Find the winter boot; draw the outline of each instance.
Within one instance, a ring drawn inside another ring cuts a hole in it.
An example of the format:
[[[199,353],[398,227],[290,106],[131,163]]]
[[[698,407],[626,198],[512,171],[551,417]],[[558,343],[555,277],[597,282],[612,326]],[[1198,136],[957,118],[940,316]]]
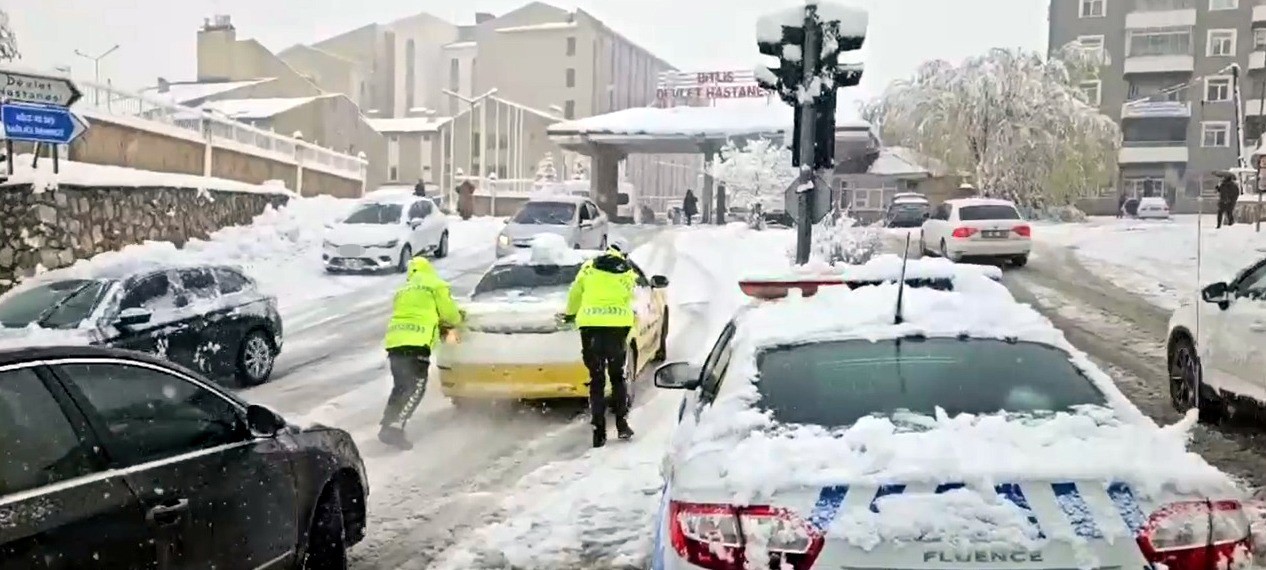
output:
[[[396,448],[404,450],[409,450],[413,448],[412,444],[405,435],[403,428],[386,425],[381,427],[377,438],[383,443]]]
[[[607,439],[607,434],[606,430],[595,427],[593,431],[592,444],[594,448],[604,447]]]
[[[635,432],[631,429],[626,420],[621,419],[617,421],[617,435],[620,440],[628,440],[632,438]]]

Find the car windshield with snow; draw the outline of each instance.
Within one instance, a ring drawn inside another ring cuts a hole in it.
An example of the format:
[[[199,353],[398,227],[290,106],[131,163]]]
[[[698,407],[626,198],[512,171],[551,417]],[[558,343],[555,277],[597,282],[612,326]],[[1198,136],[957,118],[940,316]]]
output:
[[[275,297],[261,293],[254,281],[235,268],[219,266],[191,266],[169,267],[144,263],[137,267],[104,267],[87,277],[55,272],[0,296],[0,346],[67,344],[91,344],[130,349],[155,354],[228,383],[254,385],[269,380],[282,345],[282,323]]]
[[[685,390],[676,434],[665,458],[663,498],[654,523],[653,567],[670,569],[949,568],[965,567],[1059,569],[1083,567],[1199,569],[1248,563],[1251,553],[1245,490],[1184,446],[1195,416],[1163,430],[1132,405],[1105,374],[1065,341],[1061,333],[1033,309],[1005,298],[887,284],[856,288],[796,283],[790,279],[778,282],[794,290],[780,299],[767,295],[738,311],[700,366],[684,362],[664,364],[655,372],[658,387]]]
[[[384,204],[373,203],[363,205],[352,212],[342,223],[349,224],[394,224],[400,222],[403,212],[403,206],[398,204]]]

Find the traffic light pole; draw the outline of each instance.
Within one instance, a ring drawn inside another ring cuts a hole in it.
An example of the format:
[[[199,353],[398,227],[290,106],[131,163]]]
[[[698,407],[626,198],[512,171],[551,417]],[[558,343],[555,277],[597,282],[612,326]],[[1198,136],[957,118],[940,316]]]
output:
[[[798,204],[796,224],[797,228],[796,261],[798,265],[807,264],[810,257],[812,238],[812,223],[813,189],[803,190],[805,184],[812,188],[814,174],[814,143],[816,108],[809,102],[802,102],[798,110],[800,114],[799,148],[800,180],[801,186],[796,195]],[[820,31],[815,16],[816,7],[807,4],[804,27],[802,93],[807,93],[815,77],[819,57]]]

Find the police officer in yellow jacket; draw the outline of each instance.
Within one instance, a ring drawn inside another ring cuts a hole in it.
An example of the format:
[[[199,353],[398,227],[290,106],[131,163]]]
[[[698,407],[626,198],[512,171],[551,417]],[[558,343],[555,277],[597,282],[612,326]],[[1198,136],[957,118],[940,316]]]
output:
[[[575,322],[579,329],[583,359],[590,375],[589,394],[594,447],[604,446],[607,438],[605,388],[608,378],[611,384],[614,412],[618,437],[628,439],[634,435],[627,421],[629,410],[628,380],[625,376],[625,362],[629,335],[636,321],[633,305],[634,288],[638,279],[632,264],[627,258],[627,245],[621,240],[615,239],[606,253],[584,263],[570,288],[564,320]]]
[[[462,323],[463,315],[452,297],[449,284],[440,277],[430,262],[418,256],[409,262],[406,283],[397,290],[393,302],[393,311],[384,341],[388,356],[393,385],[384,413],[379,434],[380,441],[404,449],[410,449],[412,445],[405,436],[404,426],[419,405],[425,392],[431,355],[441,336],[441,329],[455,328]]]

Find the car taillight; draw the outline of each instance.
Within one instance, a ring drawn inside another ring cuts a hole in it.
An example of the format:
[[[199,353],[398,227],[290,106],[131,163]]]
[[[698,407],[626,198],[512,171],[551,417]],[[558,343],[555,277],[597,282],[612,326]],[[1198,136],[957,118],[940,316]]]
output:
[[[978,233],[978,229],[971,227],[961,227],[954,229],[951,235],[955,238],[968,238]]]
[[[1233,568],[1251,562],[1253,545],[1250,533],[1250,521],[1239,500],[1199,501],[1173,503],[1162,507],[1152,514],[1137,538],[1138,544],[1148,561],[1171,570],[1211,570],[1219,568]]]
[[[693,565],[711,570],[748,570],[753,568],[809,570],[824,546],[824,535],[806,520],[787,510],[763,506],[742,506],[688,503],[672,501],[670,505],[670,534],[673,547],[679,555]],[[754,565],[748,563],[748,556],[763,557],[767,560],[753,560]]]
[[[1011,230],[1020,236],[1025,237],[1031,237],[1031,227],[1028,225],[1017,225]]]

